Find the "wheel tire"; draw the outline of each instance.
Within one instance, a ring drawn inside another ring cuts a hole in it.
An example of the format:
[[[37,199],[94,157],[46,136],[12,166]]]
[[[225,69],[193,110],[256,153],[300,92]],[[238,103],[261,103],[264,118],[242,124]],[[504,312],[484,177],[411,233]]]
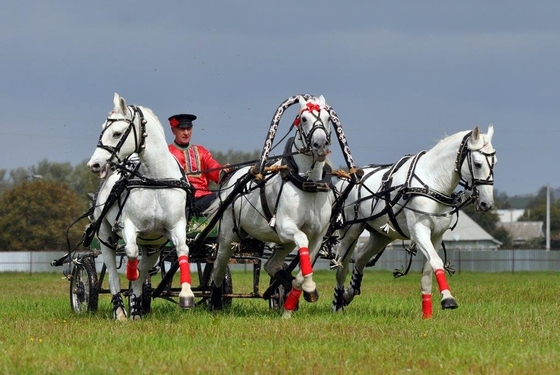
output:
[[[97,273],[95,268],[95,264],[92,258],[86,257],[87,258],[82,258],[79,264],[74,265],[72,272],[72,277],[70,281],[70,305],[73,311],[79,314],[86,312],[94,312],[98,310],[99,289]]]
[[[222,294],[233,294],[233,284],[231,272],[229,265],[228,265],[224,276],[224,280],[222,284]],[[211,275],[214,265],[213,263],[206,263],[203,272],[201,283],[205,288],[210,286]],[[228,305],[229,307],[232,303],[233,297],[223,297],[222,300],[223,305]]]
[[[282,283],[279,283],[279,285],[274,291],[269,300],[269,309],[274,310],[278,310],[282,309],[288,292]],[[286,270],[288,268],[288,264],[284,262],[283,266],[283,270]],[[273,285],[271,284],[275,281],[271,278],[269,285]]]
[[[269,309],[274,310],[279,310],[283,307],[285,300],[285,291],[284,287],[281,283],[275,290],[268,301],[269,301]]]

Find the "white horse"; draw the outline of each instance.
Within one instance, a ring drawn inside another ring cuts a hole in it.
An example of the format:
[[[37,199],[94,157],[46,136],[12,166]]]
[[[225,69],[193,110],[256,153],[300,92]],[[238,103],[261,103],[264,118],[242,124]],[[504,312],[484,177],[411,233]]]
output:
[[[400,161],[392,165],[365,167],[362,182],[354,187],[347,198],[344,208],[345,226],[340,231],[341,241],[335,262],[338,267],[333,305],[333,311],[343,310],[359,292],[364,268],[370,259],[395,239],[410,239],[420,250],[425,258],[421,282],[423,317],[429,319],[432,315],[432,273],[434,271],[442,298],[441,303],[443,309],[453,309],[458,307],[446,280],[443,262],[437,252],[441,245],[444,232],[450,229],[455,212],[466,203],[474,202],[477,211],[488,211],[493,205],[493,169],[498,160],[491,142],[494,130],[491,123],[486,134],[481,133],[477,125],[472,131],[463,131],[445,138],[429,151],[403,157]],[[355,253],[355,263],[352,277],[348,290],[343,289],[348,270],[348,266],[358,239],[364,229],[369,230],[369,240]],[[459,184],[472,194],[467,201],[461,201],[461,195],[454,192]],[[342,189],[347,182],[341,181],[336,188]]]
[[[291,284],[291,290],[285,300],[283,317],[289,318],[296,307],[302,291],[306,300],[312,303],[318,299],[316,285],[312,278],[312,261],[321,247],[322,239],[328,228],[334,195],[330,189],[330,168],[326,163],[329,152],[331,120],[324,97],[309,97],[307,101],[303,96],[299,96],[300,110],[294,122],[297,134],[286,143],[284,160],[275,163],[271,168],[284,169],[280,172],[269,172],[260,179],[246,180],[248,175],[254,173],[249,166],[235,172],[221,189],[220,196],[208,210],[208,214],[215,215],[222,202],[236,185],[247,183],[242,191],[224,211],[219,224],[219,239],[218,250],[211,279],[212,291],[210,307],[213,311],[222,309],[221,292],[227,264],[234,251],[234,243],[247,236],[265,242],[270,242],[283,245],[275,250],[264,266],[269,275]],[[294,249],[298,251],[300,270],[295,279],[283,269],[285,257]]]
[[[187,221],[185,212],[188,184],[176,160],[168,150],[164,130],[158,119],[150,109],[138,106],[127,105],[124,99],[115,93],[114,98],[114,108],[103,125],[97,148],[87,164],[94,173],[106,178],[98,192],[94,214],[97,235],[109,277],[110,292],[113,296],[114,317],[118,320],[126,319],[126,314],[120,293],[121,289],[116,262],[116,250],[119,237],[124,240],[124,249],[127,257],[126,276],[132,283],[132,290],[130,319],[139,319],[142,314],[141,301],[142,285],[149,270],[155,263],[159,254],[146,251],[145,246],[157,249],[169,239],[175,244],[180,266],[181,291],[179,295],[179,303],[182,308],[192,308],[194,304],[194,294],[191,289],[191,278],[188,257],[189,250],[186,244],[186,231]],[[128,158],[137,153],[139,163],[129,163]],[[138,270],[139,254],[139,245],[144,249]],[[110,167],[117,170],[106,177],[106,172]]]

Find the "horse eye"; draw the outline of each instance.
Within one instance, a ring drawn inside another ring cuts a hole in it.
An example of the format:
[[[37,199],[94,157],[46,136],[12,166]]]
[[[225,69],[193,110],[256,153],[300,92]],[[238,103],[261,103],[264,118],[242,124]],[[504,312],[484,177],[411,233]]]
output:
[[[121,137],[122,133],[120,132],[116,132],[112,135],[114,136],[112,137],[116,139]]]
[[[475,168],[482,168],[482,163],[478,162],[475,162],[474,164]]]

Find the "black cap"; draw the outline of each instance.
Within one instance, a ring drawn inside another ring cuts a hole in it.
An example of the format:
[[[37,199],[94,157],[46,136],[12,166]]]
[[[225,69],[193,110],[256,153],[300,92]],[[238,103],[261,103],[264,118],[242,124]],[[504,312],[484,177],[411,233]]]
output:
[[[187,128],[191,128],[193,125],[192,121],[193,121],[198,117],[192,114],[178,114],[168,118],[171,127],[178,127],[183,129]]]

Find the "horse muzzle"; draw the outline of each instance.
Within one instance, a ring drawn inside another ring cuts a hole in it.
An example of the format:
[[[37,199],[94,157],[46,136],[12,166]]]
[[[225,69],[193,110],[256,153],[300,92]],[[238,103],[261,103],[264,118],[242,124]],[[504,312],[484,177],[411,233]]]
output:
[[[494,204],[493,201],[489,202],[482,200],[479,199],[475,201],[475,211],[478,212],[484,212],[488,211],[492,208]]]
[[[93,173],[98,175],[100,178],[104,178],[107,174],[107,166],[108,164],[106,163],[103,165],[98,162],[93,162],[90,160],[87,164],[90,169]]]
[[[327,158],[330,153],[330,149],[327,147],[318,147],[313,149],[313,152],[315,160],[319,162],[324,162]]]

